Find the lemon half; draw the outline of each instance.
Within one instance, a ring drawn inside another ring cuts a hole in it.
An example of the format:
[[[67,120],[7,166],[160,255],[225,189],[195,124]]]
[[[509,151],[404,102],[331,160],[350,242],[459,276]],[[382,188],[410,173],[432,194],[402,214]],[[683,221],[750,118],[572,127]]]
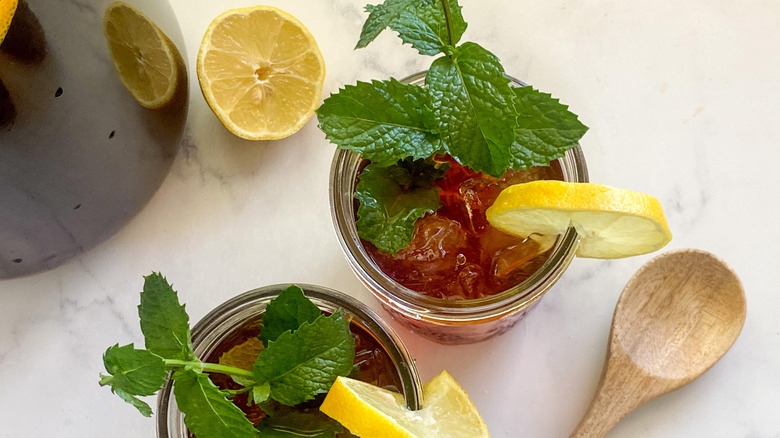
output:
[[[239,137],[252,140],[266,140],[284,138],[298,131],[311,117],[320,100],[325,71],[324,61],[314,38],[302,23],[288,13],[270,6],[255,6],[228,11],[214,19],[206,31],[197,57],[197,73],[202,92],[209,106],[226,128]]]
[[[332,386],[320,408],[322,412],[338,421],[354,434],[364,438],[489,438],[489,432],[477,409],[461,386],[445,371],[426,384],[423,389],[424,408],[415,412],[408,410],[402,395],[354,379],[339,377]]]
[[[105,35],[115,68],[122,83],[138,103],[144,107],[152,109],[159,108],[170,102],[174,96],[179,82],[180,56],[175,47],[164,33],[145,15],[132,6],[120,1],[109,4],[105,11],[103,21]]]
[[[514,185],[503,190],[494,203],[486,212],[487,220],[496,228],[510,234],[526,237],[532,234],[553,235],[562,234],[572,225],[579,235],[578,257],[611,259],[639,255],[655,251],[666,245],[672,238],[661,204],[657,199],[647,194],[591,183],[574,183],[544,180]]]

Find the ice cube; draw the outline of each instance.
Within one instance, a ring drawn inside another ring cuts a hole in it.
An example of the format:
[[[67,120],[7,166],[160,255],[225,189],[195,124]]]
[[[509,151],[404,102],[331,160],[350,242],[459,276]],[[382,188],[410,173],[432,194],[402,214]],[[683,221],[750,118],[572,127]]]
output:
[[[414,237],[407,247],[399,251],[394,258],[388,254],[375,254],[375,259],[383,271],[407,287],[420,292],[435,292],[441,289],[448,289],[450,284],[457,275],[459,268],[464,265],[463,259],[469,252],[469,242],[466,233],[457,221],[434,214],[423,217],[416,222]]]
[[[538,242],[531,238],[526,238],[516,244],[507,247],[495,253],[493,257],[492,268],[492,281],[497,284],[507,287],[518,284],[528,278],[542,266],[548,257],[539,257],[547,251]]]

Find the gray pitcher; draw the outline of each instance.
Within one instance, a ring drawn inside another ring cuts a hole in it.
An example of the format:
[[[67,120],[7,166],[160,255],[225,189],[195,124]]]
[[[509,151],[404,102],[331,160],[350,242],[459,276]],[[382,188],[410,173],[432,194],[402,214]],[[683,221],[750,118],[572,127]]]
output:
[[[158,109],[147,109],[138,104],[122,84],[114,68],[103,29],[103,15],[112,0],[20,0],[9,31],[0,48],[0,279],[28,275],[55,267],[110,237],[144,206],[161,184],[178,150],[186,121],[187,103],[187,78],[183,60],[181,70],[183,76],[171,102]],[[169,37],[181,55],[185,54],[181,32],[171,7],[166,0],[124,0],[131,6],[142,12]]]

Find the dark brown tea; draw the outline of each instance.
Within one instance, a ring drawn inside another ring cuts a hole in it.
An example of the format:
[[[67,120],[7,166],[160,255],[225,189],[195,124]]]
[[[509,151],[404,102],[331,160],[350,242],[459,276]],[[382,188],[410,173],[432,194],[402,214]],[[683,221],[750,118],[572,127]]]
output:
[[[492,227],[484,214],[502,190],[512,185],[537,180],[564,180],[558,162],[552,162],[551,166],[535,167],[525,170],[508,170],[500,179],[476,172],[447,156],[438,156],[437,159],[447,160],[449,167],[443,178],[434,183],[440,188],[441,207],[435,213],[416,220],[413,240],[395,255],[380,251],[364,239],[363,244],[381,271],[405,287],[432,297],[453,300],[475,299],[499,293],[521,283],[541,267],[549,257],[551,250],[540,246],[535,240],[508,235]]]

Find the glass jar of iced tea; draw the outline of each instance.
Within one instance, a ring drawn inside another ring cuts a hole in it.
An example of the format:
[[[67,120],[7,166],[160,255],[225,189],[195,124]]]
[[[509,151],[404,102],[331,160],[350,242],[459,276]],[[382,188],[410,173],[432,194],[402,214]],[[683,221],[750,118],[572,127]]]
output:
[[[327,315],[339,310],[350,323],[350,329],[355,339],[355,373],[351,377],[403,394],[409,408],[415,411],[421,407],[421,384],[414,363],[402,342],[391,328],[387,325],[368,307],[351,297],[339,292],[319,286],[298,284],[306,296]],[[192,339],[194,352],[202,361],[215,363],[223,353],[259,334],[262,317],[267,304],[289,285],[275,285],[252,290],[227,301],[209,313],[192,328]],[[157,407],[157,438],[190,438],[172,392],[172,381],[168,379],[159,393]],[[243,403],[237,395],[234,401],[255,424],[265,415],[256,404],[247,406],[245,393]],[[231,390],[232,378],[214,373],[211,378],[218,387]],[[317,409],[317,399],[294,408],[308,410]],[[343,438],[354,437],[347,432],[337,437]]]
[[[576,252],[577,234],[573,228],[560,236],[536,236],[526,239],[510,236],[492,228],[485,218],[485,212],[502,189],[514,184],[542,179],[555,179],[573,182],[588,182],[588,176],[584,156],[578,145],[547,166],[520,170],[508,170],[500,179],[475,172],[446,156],[434,157],[449,165],[446,175],[435,183],[440,189],[441,207],[437,212],[417,220],[413,239],[408,246],[394,255],[384,253],[359,237],[356,222],[357,202],[354,197],[358,175],[367,162],[357,152],[337,149],[330,172],[330,202],[332,216],[340,243],[351,266],[361,280],[391,314],[414,332],[440,343],[464,343],[477,342],[505,332],[539,301],[543,294],[551,288],[568,266]],[[424,86],[425,71],[406,78],[401,82]],[[521,81],[510,78],[514,86],[525,86]]]

